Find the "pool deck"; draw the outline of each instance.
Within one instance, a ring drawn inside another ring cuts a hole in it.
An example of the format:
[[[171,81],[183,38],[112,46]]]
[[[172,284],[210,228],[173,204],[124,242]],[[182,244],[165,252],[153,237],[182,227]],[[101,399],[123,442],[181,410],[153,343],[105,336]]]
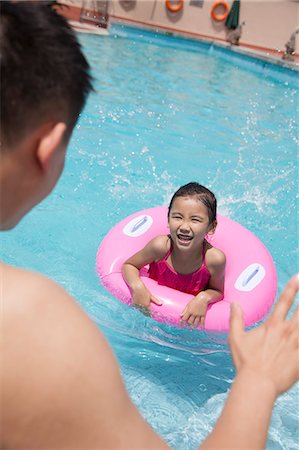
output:
[[[125,19],[114,15],[110,15],[109,20],[110,24],[123,25],[159,33],[187,39],[221,47],[224,48],[228,48],[235,52],[259,59],[268,62],[276,64],[280,66],[289,68],[293,70],[299,71],[299,55],[292,55],[293,60],[282,59],[284,52],[272,49],[250,45],[240,41],[240,45],[232,45],[225,40],[219,38],[215,39],[209,36],[188,32],[183,32],[174,28],[170,28],[161,26],[153,26],[143,22]],[[80,21],[80,11],[76,8],[67,6],[67,8],[62,7],[60,11],[68,20],[72,27],[79,32],[88,33],[105,36],[109,35],[109,24],[107,28],[100,27],[90,23]]]

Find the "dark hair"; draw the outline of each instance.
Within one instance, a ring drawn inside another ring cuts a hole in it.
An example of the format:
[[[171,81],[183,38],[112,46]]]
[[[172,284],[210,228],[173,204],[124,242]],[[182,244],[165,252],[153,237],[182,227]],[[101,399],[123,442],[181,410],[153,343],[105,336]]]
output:
[[[1,14],[0,37],[1,83],[1,118],[2,140],[8,146],[17,144],[25,135],[36,127],[47,120],[63,120],[67,125],[66,138],[70,135],[89,93],[92,89],[92,83],[88,63],[83,55],[75,34],[64,18],[55,11],[56,2],[44,1],[32,2],[24,1],[20,2],[0,1]]]
[[[217,201],[214,194],[210,190],[196,182],[191,182],[179,188],[174,194],[170,202],[168,210],[168,218],[174,201],[178,197],[197,197],[198,201],[202,202],[206,206],[208,210],[209,222],[210,226],[212,224],[217,225],[216,217],[217,205]]]

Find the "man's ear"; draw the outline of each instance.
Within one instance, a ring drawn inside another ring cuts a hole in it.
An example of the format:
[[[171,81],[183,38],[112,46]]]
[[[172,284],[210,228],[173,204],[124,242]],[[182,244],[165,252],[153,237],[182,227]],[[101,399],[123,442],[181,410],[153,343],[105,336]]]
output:
[[[36,153],[37,158],[40,166],[43,171],[47,172],[51,160],[56,153],[57,150],[60,150],[60,147],[63,141],[66,128],[66,124],[62,122],[58,122],[50,125],[48,125],[39,141],[38,146]]]

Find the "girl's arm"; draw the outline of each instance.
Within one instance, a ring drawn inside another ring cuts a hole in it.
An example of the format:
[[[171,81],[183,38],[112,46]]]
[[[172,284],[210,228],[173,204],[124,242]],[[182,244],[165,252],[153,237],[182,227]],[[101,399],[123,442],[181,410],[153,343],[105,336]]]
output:
[[[206,256],[206,264],[211,276],[208,284],[207,289],[199,293],[196,297],[197,298],[205,302],[207,305],[223,299],[224,289],[225,272],[226,260],[225,254],[220,250],[212,247]]]
[[[200,324],[203,329],[208,305],[215,302],[222,300],[224,291],[224,283],[226,259],[224,253],[218,249],[212,248],[206,256],[206,264],[211,276],[206,290],[199,292],[186,306],[182,312],[181,316],[183,321],[185,321],[190,325],[196,327]]]
[[[161,306],[161,301],[155,298],[148,290],[142,281],[139,275],[139,270],[146,265],[156,260],[158,260],[164,257],[167,251],[167,246],[169,238],[166,236],[158,236],[150,241],[144,248],[125,261],[122,268],[122,274],[132,293],[132,298],[133,304],[148,308],[151,301]]]

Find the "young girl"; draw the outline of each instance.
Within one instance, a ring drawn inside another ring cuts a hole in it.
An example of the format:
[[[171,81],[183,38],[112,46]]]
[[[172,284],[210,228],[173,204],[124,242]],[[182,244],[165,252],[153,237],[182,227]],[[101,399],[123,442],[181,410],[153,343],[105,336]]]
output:
[[[182,321],[197,327],[199,323],[203,327],[208,305],[223,298],[225,264],[226,260],[224,253],[210,244],[205,240],[206,235],[214,233],[217,224],[216,217],[216,210],[217,202],[213,192],[195,182],[191,182],[179,188],[172,197],[168,211],[168,219],[169,235],[158,236],[153,239],[141,250],[129,258],[123,265],[123,275],[132,292],[132,300],[134,305],[148,309],[151,301],[161,306],[161,301],[155,298],[145,286],[139,276],[139,270],[149,263],[149,277],[155,280],[160,284],[188,293],[194,296],[181,313]]]

